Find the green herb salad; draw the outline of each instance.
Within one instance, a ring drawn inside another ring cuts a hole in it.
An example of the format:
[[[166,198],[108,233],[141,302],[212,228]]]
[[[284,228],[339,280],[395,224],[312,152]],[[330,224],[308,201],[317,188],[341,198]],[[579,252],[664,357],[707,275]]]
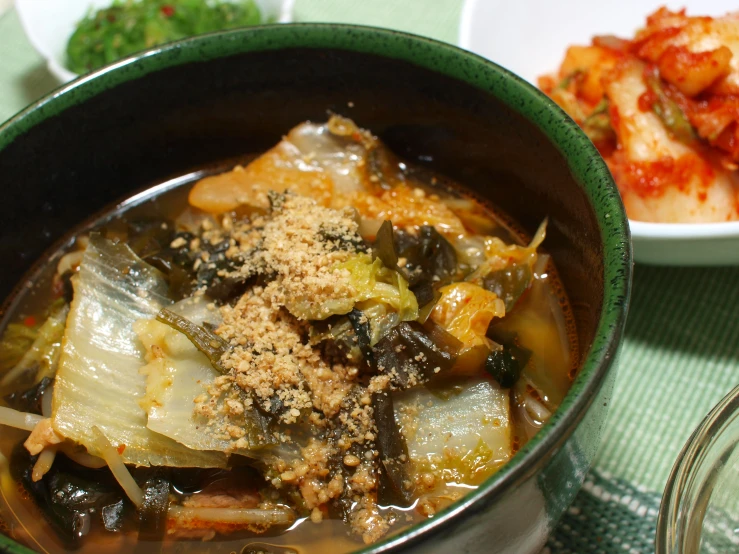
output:
[[[97,10],[91,9],[78,24],[67,45],[67,67],[77,73],[85,73],[142,50],[195,35],[270,22],[264,16],[253,0],[236,0],[232,1],[206,0],[115,0],[110,7]]]

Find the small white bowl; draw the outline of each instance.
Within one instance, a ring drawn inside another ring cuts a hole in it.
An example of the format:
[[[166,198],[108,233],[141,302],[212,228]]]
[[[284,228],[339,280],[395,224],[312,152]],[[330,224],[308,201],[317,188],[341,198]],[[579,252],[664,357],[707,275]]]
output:
[[[46,60],[49,71],[63,84],[79,76],[65,67],[66,51],[67,42],[74,31],[78,22],[85,16],[90,8],[99,9],[110,6],[113,0],[15,0],[16,9],[26,35],[37,52]],[[254,0],[264,17],[273,19],[279,23],[288,23],[292,21],[294,0]]]
[[[664,4],[675,11],[686,7],[688,15],[704,15],[719,16],[737,10],[737,4],[729,0],[621,0],[617,2],[594,2],[590,0],[526,0],[518,3],[505,0],[465,0],[459,30],[459,45],[507,68],[534,84],[539,76],[556,71],[564,57],[567,47],[573,44],[589,44],[593,36],[607,34],[628,37],[645,24],[646,17]],[[739,265],[739,222],[700,224],[671,224],[630,221],[635,260],[642,263],[686,266]]]

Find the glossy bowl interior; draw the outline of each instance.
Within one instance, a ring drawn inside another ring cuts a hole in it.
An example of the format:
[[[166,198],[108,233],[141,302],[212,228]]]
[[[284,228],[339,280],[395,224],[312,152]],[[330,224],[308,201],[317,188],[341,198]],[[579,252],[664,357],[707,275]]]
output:
[[[715,406],[692,435],[681,452],[673,468],[661,503],[656,540],[656,554],[705,554],[739,552],[739,385]]]
[[[107,205],[140,189],[246,153],[266,150],[299,121],[326,119],[328,111],[346,115],[380,136],[398,155],[429,167],[465,185],[478,196],[499,206],[529,233],[546,217],[550,218],[546,248],[552,254],[573,308],[581,369],[566,399],[547,425],[503,469],[470,494],[432,519],[366,549],[373,553],[412,547],[408,552],[448,552],[452,546],[463,551],[538,552],[556,520],[572,500],[597,449],[615,371],[614,364],[626,315],[631,279],[631,253],[627,221],[615,186],[604,163],[584,134],[554,103],[516,76],[490,62],[446,44],[391,31],[351,26],[306,24],[271,26],[209,35],[183,41],[120,62],[60,89],[0,127],[0,175],[6,200],[0,204],[0,253],[5,267],[0,276],[0,296],[7,295],[39,256],[73,227]],[[33,294],[33,288],[21,286],[9,297],[4,311]],[[480,533],[495,537],[495,550],[489,550]],[[38,266],[25,275],[33,282],[39,274]]]

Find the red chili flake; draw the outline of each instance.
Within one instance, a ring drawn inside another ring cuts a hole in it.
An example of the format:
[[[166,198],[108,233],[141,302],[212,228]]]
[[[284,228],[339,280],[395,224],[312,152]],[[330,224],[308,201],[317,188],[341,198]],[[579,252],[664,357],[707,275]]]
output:
[[[160,11],[166,17],[172,17],[175,13],[175,8],[171,5],[166,5],[162,7]]]
[[[118,445],[117,449],[116,449],[119,455],[122,455],[126,448],[126,446],[125,444],[121,444],[119,445]]]
[[[37,322],[35,317],[33,316],[29,316],[25,318],[23,322],[25,326],[29,327],[33,327],[35,326]]]

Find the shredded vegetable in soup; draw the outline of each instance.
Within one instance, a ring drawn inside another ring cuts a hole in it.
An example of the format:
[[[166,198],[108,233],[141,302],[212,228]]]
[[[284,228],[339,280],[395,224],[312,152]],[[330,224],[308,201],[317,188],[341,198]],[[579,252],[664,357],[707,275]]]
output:
[[[631,39],[597,35],[588,46],[570,46],[557,74],[541,77],[539,84],[585,131],[603,155],[619,188],[629,217],[634,220],[663,223],[696,223],[719,222],[739,219],[739,48],[739,17],[736,13],[716,18],[687,16],[685,10],[673,12],[663,7],[648,17],[645,26]]]
[[[299,124],[277,145],[249,163],[199,180],[189,189],[186,208],[165,217],[140,217],[132,210],[79,237],[52,272],[43,311],[11,313],[0,344],[1,393],[0,486],[6,533],[38,550],[207,552],[350,552],[435,515],[499,470],[544,424],[565,396],[573,377],[577,353],[569,309],[550,258],[541,252],[547,221],[543,221],[534,236],[524,239],[486,206],[427,171],[399,161],[372,134],[335,115],[326,123]]]

